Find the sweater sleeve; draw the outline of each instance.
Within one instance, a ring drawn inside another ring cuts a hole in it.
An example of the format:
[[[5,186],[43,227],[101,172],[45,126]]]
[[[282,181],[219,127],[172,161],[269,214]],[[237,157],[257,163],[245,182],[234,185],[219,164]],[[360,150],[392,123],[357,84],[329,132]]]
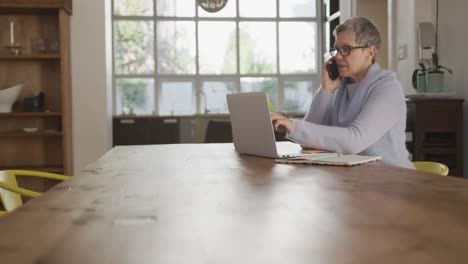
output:
[[[326,125],[330,125],[329,117],[330,111],[333,101],[334,94],[323,91],[320,89],[316,94],[313,99],[309,111],[304,118],[304,122],[305,121],[312,123]]]
[[[356,119],[347,127],[337,127],[314,124],[306,121],[293,120],[293,130],[287,134],[288,138],[306,147],[322,149],[335,152],[355,154],[363,151],[375,143],[397,123],[405,114],[405,108],[404,97],[400,85],[397,80],[385,82],[379,83],[378,86],[373,88],[369,95]]]

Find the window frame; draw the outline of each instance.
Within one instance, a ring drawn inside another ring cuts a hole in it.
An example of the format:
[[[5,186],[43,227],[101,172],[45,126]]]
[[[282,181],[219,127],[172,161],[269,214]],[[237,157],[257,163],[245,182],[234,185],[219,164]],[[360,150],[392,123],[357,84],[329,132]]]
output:
[[[277,108],[281,112],[284,105],[284,83],[287,81],[310,81],[314,84],[321,80],[322,72],[322,65],[324,61],[324,55],[326,51],[324,35],[323,34],[326,24],[323,19],[324,15],[323,4],[323,0],[316,0],[316,17],[294,17],[296,18],[285,17],[281,18],[279,12],[280,0],[276,0],[276,17],[267,18],[263,17],[240,17],[239,0],[236,0],[236,17],[199,17],[197,1],[193,0],[195,7],[195,15],[192,17],[177,17],[157,16],[157,0],[153,0],[153,16],[129,16],[115,15],[114,10],[114,0],[111,1],[112,51],[112,87],[113,115],[117,116],[122,114],[116,112],[116,79],[123,78],[152,78],[154,81],[154,103],[155,107],[154,112],[150,115],[160,116],[159,111],[159,100],[162,82],[176,82],[180,81],[193,83],[193,88],[192,99],[194,103],[194,113],[188,116],[205,114],[203,103],[203,99],[199,96],[202,91],[202,84],[206,81],[234,81],[236,92],[240,92],[241,86],[241,78],[247,77],[258,78],[276,78],[277,82]],[[153,29],[154,39],[154,73],[150,74],[115,74],[115,21],[150,21],[154,23]],[[195,74],[158,74],[157,23],[158,21],[193,21],[195,24]],[[198,31],[199,21],[226,21],[235,22],[236,26],[236,35],[237,39],[236,50],[237,69],[235,74],[199,74],[199,41]],[[270,74],[240,74],[240,67],[239,22],[275,22],[276,34],[276,73]],[[279,31],[280,22],[312,22],[316,23],[316,42],[317,52],[316,59],[317,71],[314,73],[281,73],[280,68],[281,62],[279,44],[280,40]],[[313,94],[318,88],[318,86],[313,86]],[[291,114],[305,114],[301,112],[295,113],[288,112]],[[214,113],[217,114],[229,114],[227,113]]]

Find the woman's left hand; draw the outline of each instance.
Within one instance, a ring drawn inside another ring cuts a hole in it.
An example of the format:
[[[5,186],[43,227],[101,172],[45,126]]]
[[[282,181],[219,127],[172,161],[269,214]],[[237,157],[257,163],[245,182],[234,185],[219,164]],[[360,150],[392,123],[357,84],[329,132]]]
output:
[[[273,125],[273,127],[275,131],[284,132],[291,132],[293,129],[293,124],[292,120],[277,113],[271,112],[271,117]]]

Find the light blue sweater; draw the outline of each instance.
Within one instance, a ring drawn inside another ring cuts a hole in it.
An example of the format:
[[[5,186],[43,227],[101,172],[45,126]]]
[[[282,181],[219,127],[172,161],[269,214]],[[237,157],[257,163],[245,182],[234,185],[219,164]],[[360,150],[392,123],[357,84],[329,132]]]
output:
[[[369,69],[367,75],[360,83],[351,84],[349,79],[345,78],[340,86],[333,94],[319,90],[314,97],[309,111],[303,120],[293,120],[293,130],[287,134],[287,138],[306,147],[317,148],[340,153],[382,156],[382,163],[407,168],[415,168],[409,160],[409,155],[405,143],[406,107],[403,91],[401,86],[393,72],[382,70],[376,62]]]

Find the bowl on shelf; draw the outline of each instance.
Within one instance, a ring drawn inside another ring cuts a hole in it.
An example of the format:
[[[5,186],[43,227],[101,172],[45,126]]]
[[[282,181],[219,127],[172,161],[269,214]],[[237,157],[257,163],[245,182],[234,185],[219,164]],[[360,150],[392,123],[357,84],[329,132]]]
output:
[[[23,128],[23,131],[28,132],[38,132],[39,130],[39,128],[38,128],[32,127],[34,128]]]
[[[0,113],[7,113],[12,111],[12,107],[18,96],[22,90],[23,88],[23,84],[19,84],[8,88],[0,90]]]

